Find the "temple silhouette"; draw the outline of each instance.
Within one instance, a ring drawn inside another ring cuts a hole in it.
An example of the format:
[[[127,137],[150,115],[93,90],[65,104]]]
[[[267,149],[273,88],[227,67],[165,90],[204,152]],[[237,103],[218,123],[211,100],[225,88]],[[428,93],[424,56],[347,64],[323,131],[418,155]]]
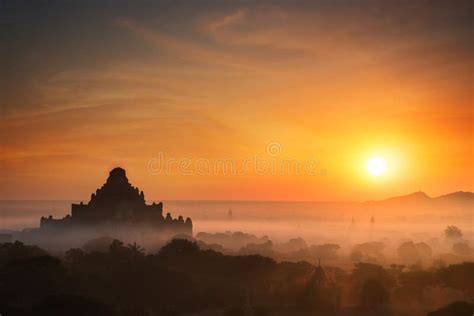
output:
[[[89,203],[72,204],[71,210],[71,214],[60,219],[56,219],[51,216],[41,218],[40,223],[40,230],[53,230],[70,229],[84,227],[131,226],[137,225],[144,226],[163,231],[172,231],[176,233],[192,234],[192,220],[188,217],[185,221],[181,215],[174,220],[169,212],[163,217],[163,203],[153,203],[150,205],[146,204],[144,193],[130,184],[124,169],[120,168],[116,168],[109,172],[109,176],[104,185],[92,193]]]

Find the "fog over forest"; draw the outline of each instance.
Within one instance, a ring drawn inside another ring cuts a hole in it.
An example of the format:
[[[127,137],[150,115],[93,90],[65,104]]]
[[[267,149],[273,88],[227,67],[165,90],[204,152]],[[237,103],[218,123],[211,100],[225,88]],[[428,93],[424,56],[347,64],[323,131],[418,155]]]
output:
[[[191,214],[194,223],[193,234],[165,234],[151,227],[133,228],[127,225],[109,230],[77,229],[62,233],[59,239],[54,233],[31,233],[37,225],[40,214],[51,214],[55,217],[65,216],[71,201],[4,201],[0,203],[4,227],[2,237],[10,242],[0,246],[0,267],[9,271],[7,281],[0,289],[5,295],[16,295],[12,286],[15,276],[29,267],[51,269],[50,281],[61,283],[46,291],[21,294],[27,305],[17,303],[13,300],[4,301],[0,308],[14,315],[22,315],[29,310],[47,316],[50,308],[59,310],[64,303],[78,305],[78,315],[143,315],[181,314],[206,315],[366,315],[464,315],[463,311],[471,312],[474,295],[474,238],[471,212],[473,194],[463,193],[461,201],[438,205],[419,201],[419,194],[398,198],[395,206],[393,201],[358,203],[195,201],[170,201],[164,203],[164,210],[170,209],[172,214]],[[392,209],[402,204],[407,208],[418,208],[418,212],[399,212],[402,216],[395,217],[378,211],[388,203]],[[117,283],[136,288],[137,297],[104,286]],[[98,270],[102,264],[109,264],[114,273],[109,276]],[[173,285],[175,278],[187,278],[186,289]],[[74,278],[84,278],[86,274],[96,274],[99,279],[79,282]],[[158,299],[143,292],[146,287],[163,295]],[[419,215],[429,211],[437,215],[422,220]],[[131,265],[139,270],[122,274],[121,270]],[[160,286],[150,284],[143,278],[156,278]],[[448,207],[457,207],[457,213],[442,213]],[[140,269],[150,269],[147,275],[137,274]],[[34,272],[28,272],[32,279],[41,277]],[[171,277],[167,269],[179,274]],[[236,279],[241,274],[251,279]],[[37,287],[45,281],[36,280]]]

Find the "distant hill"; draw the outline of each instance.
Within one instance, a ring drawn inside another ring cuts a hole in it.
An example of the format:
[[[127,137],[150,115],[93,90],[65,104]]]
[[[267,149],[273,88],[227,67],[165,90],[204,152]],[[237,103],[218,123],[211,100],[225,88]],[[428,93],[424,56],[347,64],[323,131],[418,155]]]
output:
[[[463,202],[470,202],[474,201],[474,193],[472,192],[458,191],[459,192],[455,192],[444,195],[434,198],[435,199],[440,201],[444,201]]]
[[[419,191],[413,193],[401,196],[393,197],[386,199],[377,201],[373,200],[365,202],[363,203],[374,204],[388,204],[411,203],[421,203],[444,202],[448,202],[463,203],[467,202],[471,203],[474,202],[474,193],[472,192],[459,191],[436,197],[433,198],[428,196],[425,192]]]
[[[420,192],[415,192],[407,195],[399,196],[377,201],[368,201],[365,203],[378,204],[388,204],[409,203],[416,203],[425,202],[431,200],[431,199],[426,193],[419,191]]]
[[[409,194],[376,201],[367,201],[362,203],[362,207],[368,211],[378,214],[383,214],[393,211],[402,216],[417,216],[422,214],[445,217],[456,216],[460,216],[464,218],[472,218],[473,214],[474,200],[474,193],[459,191],[436,197],[430,197],[425,193],[420,191]]]

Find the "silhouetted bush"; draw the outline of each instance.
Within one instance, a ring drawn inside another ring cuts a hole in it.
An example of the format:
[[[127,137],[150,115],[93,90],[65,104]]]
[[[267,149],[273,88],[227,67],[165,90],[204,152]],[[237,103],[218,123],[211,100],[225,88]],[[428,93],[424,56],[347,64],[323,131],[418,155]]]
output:
[[[427,316],[470,316],[474,315],[474,305],[466,302],[454,302],[445,307],[439,309],[435,311],[428,313]]]

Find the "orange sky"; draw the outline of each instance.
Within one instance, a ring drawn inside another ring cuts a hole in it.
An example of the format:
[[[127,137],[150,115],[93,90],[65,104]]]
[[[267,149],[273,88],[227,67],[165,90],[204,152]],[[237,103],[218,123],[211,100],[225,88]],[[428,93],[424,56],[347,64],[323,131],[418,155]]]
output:
[[[130,181],[144,190],[148,199],[341,200],[360,200],[381,198],[422,190],[433,196],[460,190],[473,190],[472,29],[469,12],[471,2],[415,1],[383,2],[363,1],[356,7],[352,1],[286,2],[262,2],[258,4],[213,1],[174,3],[164,1],[112,6],[102,2],[75,7],[37,4],[22,8],[11,2],[1,14],[6,26],[0,31],[3,42],[11,43],[2,53],[2,59],[0,135],[0,199],[86,199],[105,179],[109,170],[116,166],[126,167]],[[215,171],[198,175],[196,164],[205,161],[212,166],[216,159],[229,159],[237,167],[256,157],[278,164],[290,161],[303,165],[308,162],[317,162],[316,172],[258,172],[253,169],[237,174]],[[150,162],[162,154],[165,160],[190,161],[190,170],[156,174],[150,171]],[[385,175],[375,178],[367,175],[365,161],[375,155],[387,160],[388,169]],[[272,156],[267,150],[268,143],[278,144],[278,153]]]

